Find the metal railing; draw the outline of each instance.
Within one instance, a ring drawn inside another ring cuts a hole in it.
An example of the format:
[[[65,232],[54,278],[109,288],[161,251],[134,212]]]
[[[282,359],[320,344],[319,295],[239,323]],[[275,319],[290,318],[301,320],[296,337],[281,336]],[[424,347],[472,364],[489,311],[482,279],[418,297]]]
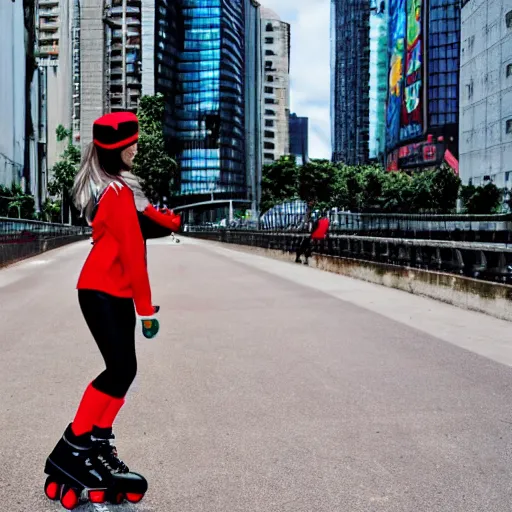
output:
[[[332,257],[373,262],[456,274],[483,280],[512,284],[512,246],[507,244],[445,240],[376,237],[370,236],[348,235],[333,233],[326,240],[313,242],[313,253]],[[191,236],[203,239],[280,251],[292,255],[296,252],[305,234],[285,232],[272,232],[229,229],[218,230],[190,231]]]
[[[21,219],[5,218],[0,217],[0,266],[1,266],[77,241],[87,239],[91,233],[90,227],[74,226]]]

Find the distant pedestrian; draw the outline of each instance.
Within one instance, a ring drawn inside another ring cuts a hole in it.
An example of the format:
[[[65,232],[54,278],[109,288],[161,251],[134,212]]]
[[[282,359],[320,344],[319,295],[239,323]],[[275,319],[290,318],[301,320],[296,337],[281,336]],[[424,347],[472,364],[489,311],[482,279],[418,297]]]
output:
[[[296,253],[295,263],[302,263],[301,256],[305,256],[304,264],[308,265],[308,260],[311,256],[312,252],[312,240],[319,241],[325,240],[329,228],[330,222],[326,211],[324,210],[319,218],[313,223],[312,232],[310,236],[305,236],[302,240]]]

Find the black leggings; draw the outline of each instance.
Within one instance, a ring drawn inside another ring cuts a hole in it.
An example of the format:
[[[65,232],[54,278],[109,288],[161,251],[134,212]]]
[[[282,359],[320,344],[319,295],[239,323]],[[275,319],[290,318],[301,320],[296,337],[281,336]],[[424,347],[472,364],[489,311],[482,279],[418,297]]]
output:
[[[88,326],[97,344],[106,364],[106,368],[93,382],[94,387],[100,391],[116,398],[124,398],[136,375],[137,367],[135,348],[135,336],[136,318],[133,300],[115,297],[101,292],[89,290],[79,290],[78,295],[81,309]]]

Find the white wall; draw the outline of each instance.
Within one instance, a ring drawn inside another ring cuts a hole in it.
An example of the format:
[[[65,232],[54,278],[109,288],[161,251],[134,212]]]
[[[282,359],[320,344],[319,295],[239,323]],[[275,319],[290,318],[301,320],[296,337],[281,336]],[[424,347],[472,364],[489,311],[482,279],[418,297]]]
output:
[[[9,1],[4,0],[0,2],[0,31],[2,42],[0,46],[0,115],[0,185],[10,185],[14,181],[19,183],[23,167],[24,153],[25,105],[24,91],[25,87],[25,51],[23,13],[22,0]]]
[[[465,184],[471,179],[476,186],[484,183],[484,176],[489,176],[498,187],[512,187],[512,133],[506,133],[506,120],[512,120],[512,76],[506,77],[507,64],[512,64],[512,28],[507,28],[505,20],[506,13],[512,10],[512,0],[470,0],[462,9],[461,41],[460,110],[459,144],[460,152],[460,175]]]

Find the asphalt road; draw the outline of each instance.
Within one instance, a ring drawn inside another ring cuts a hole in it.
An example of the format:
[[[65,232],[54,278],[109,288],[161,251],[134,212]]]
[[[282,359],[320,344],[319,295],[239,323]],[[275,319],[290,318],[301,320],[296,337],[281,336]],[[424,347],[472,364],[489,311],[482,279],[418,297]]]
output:
[[[155,303],[161,306],[162,334],[155,340],[138,339],[139,373],[116,425],[120,455],[132,469],[146,475],[151,489],[140,505],[87,505],[78,510],[92,512],[327,512],[390,511],[417,512],[503,512],[512,510],[512,324],[393,290],[211,244],[186,239],[177,246],[162,240],[148,248]],[[0,510],[7,512],[55,512],[62,507],[44,498],[44,460],[74,414],[85,386],[102,370],[102,360],[80,314],[74,286],[89,245],[81,242],[0,271],[0,456]]]

